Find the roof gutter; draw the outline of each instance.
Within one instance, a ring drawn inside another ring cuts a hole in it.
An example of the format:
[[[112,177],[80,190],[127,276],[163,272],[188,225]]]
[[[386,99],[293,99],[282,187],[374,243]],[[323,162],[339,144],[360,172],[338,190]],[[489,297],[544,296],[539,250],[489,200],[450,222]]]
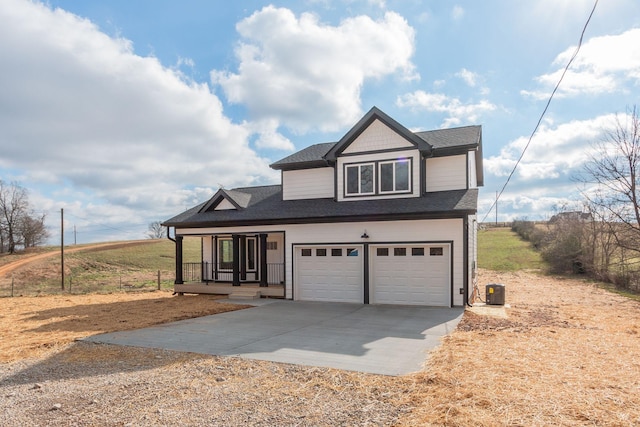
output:
[[[453,213],[449,211],[439,211],[428,213],[403,213],[372,215],[353,215],[321,217],[270,218],[266,219],[220,221],[216,222],[193,222],[175,223],[171,225],[175,228],[200,228],[227,227],[269,225],[310,224],[317,224],[342,222],[346,223],[357,222],[386,221],[411,220],[438,219],[459,219],[477,213],[477,209],[466,209],[462,210],[458,210]]]

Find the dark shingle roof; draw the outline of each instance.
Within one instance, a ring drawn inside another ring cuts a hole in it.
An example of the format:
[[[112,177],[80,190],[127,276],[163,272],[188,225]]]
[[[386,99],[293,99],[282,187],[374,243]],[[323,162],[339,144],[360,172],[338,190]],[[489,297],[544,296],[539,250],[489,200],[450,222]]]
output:
[[[466,148],[475,147],[479,144],[481,136],[481,126],[466,126],[462,127],[418,132],[414,133],[429,144],[435,151],[459,148]]]
[[[428,193],[420,197],[389,200],[385,199],[338,202],[331,199],[282,200],[282,192],[280,184],[272,186],[240,188],[231,191],[250,194],[250,200],[247,208],[235,210],[225,210],[198,212],[204,203],[164,222],[164,226],[183,227],[205,227],[247,225],[334,222],[340,222],[456,217],[477,212],[478,189],[447,191]]]
[[[470,149],[474,149],[480,146],[482,126],[472,126],[417,132],[411,132],[374,106],[340,141],[333,143],[323,143],[310,146],[288,156],[270,165],[275,170],[290,170],[322,167],[329,166],[344,149],[359,136],[361,132],[375,120],[380,120],[403,137],[414,144],[424,155],[442,156],[446,155],[461,154]]]
[[[300,168],[321,167],[329,165],[323,156],[336,144],[332,142],[330,143],[325,143],[315,144],[299,151],[270,165],[274,169],[294,169],[298,166]]]

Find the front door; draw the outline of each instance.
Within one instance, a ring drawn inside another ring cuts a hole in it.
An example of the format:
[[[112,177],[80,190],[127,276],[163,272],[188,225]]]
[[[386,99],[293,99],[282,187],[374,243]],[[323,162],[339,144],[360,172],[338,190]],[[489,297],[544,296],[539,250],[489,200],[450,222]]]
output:
[[[256,236],[244,236],[240,240],[240,266],[241,280],[246,281],[258,281],[257,262],[257,252],[258,240]],[[233,269],[233,257],[234,253],[233,246],[233,239],[229,237],[218,238],[217,257],[217,280],[224,281],[231,281],[233,277],[232,275]]]

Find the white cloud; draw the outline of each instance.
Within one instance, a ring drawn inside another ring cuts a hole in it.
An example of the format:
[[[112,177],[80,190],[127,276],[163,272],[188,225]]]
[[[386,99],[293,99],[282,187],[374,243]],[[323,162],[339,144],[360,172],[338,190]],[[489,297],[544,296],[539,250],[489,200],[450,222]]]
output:
[[[288,9],[268,6],[238,23],[236,27],[242,38],[236,50],[239,65],[237,73],[217,71],[211,73],[212,81],[222,87],[228,102],[246,106],[253,120],[271,119],[297,132],[304,132],[313,126],[323,131],[334,131],[351,124],[361,116],[361,90],[367,80],[378,79],[394,74],[406,79],[416,78],[415,68],[411,60],[414,53],[414,31],[401,16],[393,12],[386,12],[383,18],[376,21],[366,15],[346,19],[337,26],[322,24],[315,14],[304,13],[297,17]]]
[[[635,28],[618,35],[610,35],[592,38],[583,44],[579,53],[566,75],[556,94],[559,97],[573,97],[582,94],[600,94],[614,92],[624,92],[629,83],[636,85],[640,84],[640,28]],[[561,53],[554,60],[553,65],[558,67],[555,71],[537,77],[536,81],[540,84],[540,88],[532,91],[521,91],[523,95],[532,97],[536,99],[547,99],[558,81],[564,68],[575,51],[576,46],[572,46]]]
[[[471,87],[475,87],[477,83],[478,78],[477,74],[464,68],[457,73],[455,75],[463,80],[467,85]]]
[[[514,177],[514,181],[527,182],[535,182],[566,181],[579,172],[591,153],[591,143],[604,140],[607,130],[614,124],[615,116],[610,114],[600,116],[590,120],[574,121],[558,125],[554,128],[542,126],[536,134],[522,160]],[[499,155],[487,158],[484,162],[484,169],[487,174],[502,178],[508,176],[527,143],[529,137],[521,137],[504,146]]]
[[[224,181],[230,185],[245,185],[276,180],[278,175],[267,167],[269,161],[258,156],[248,145],[249,131],[242,126],[234,124],[224,115],[220,100],[213,95],[206,84],[196,84],[185,79],[182,74],[164,66],[155,58],[136,56],[130,41],[108,37],[89,21],[59,9],[53,10],[41,4],[16,0],[5,0],[0,3],[0,39],[7,41],[0,44],[0,133],[3,147],[0,159],[0,169],[24,170],[28,181],[61,186],[71,185],[88,192],[116,210],[120,208],[161,217],[181,210],[186,196],[181,190],[195,186],[215,188],[217,182]],[[180,63],[188,66],[190,61],[182,59]]]
[[[455,5],[452,10],[451,12],[451,16],[453,20],[457,21],[461,20],[464,16],[465,12],[464,8],[458,5]]]
[[[584,165],[593,153],[593,143],[607,141],[609,133],[615,126],[616,115],[612,114],[604,114],[588,120],[576,120],[556,125],[549,121],[544,123],[534,137],[501,198],[500,206],[500,221],[521,217],[528,212],[550,214],[559,206],[579,203],[579,185],[575,180],[584,170]],[[528,141],[528,137],[523,136],[512,141],[503,147],[499,155],[491,156],[484,159],[485,182],[493,182],[496,187],[501,188],[507,177],[511,172]],[[487,211],[496,196],[484,194],[480,210]],[[541,217],[529,219],[546,219]]]
[[[559,207],[564,206],[575,206],[575,200],[570,196],[565,196],[541,195],[530,193],[523,194],[521,193],[505,191],[498,202],[499,221],[511,221],[517,219],[540,220],[548,220]],[[478,205],[480,219],[490,223],[495,220],[495,211],[486,217],[486,213],[495,201],[495,195],[481,194]]]
[[[463,123],[468,124],[476,124],[483,113],[494,111],[497,107],[485,99],[477,103],[464,103],[457,98],[453,98],[443,94],[437,93],[430,93],[420,90],[411,93],[408,93],[398,97],[395,103],[400,107],[406,107],[415,110],[422,110],[430,112],[443,113],[448,116],[444,121],[442,125],[444,127],[456,126]]]
[[[259,135],[255,143],[257,148],[264,148],[282,150],[293,151],[295,148],[294,144],[287,138],[276,130],[279,124],[277,120],[271,119],[259,120],[261,121],[247,122],[244,124],[246,128],[251,130],[255,133]]]

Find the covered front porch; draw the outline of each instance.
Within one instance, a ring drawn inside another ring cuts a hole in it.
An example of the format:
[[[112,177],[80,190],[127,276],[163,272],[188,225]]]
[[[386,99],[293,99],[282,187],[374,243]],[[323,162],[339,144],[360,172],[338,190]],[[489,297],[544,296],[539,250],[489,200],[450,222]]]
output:
[[[268,233],[232,233],[191,236],[176,235],[176,278],[173,290],[178,293],[200,293],[205,294],[240,295],[240,286],[245,293],[269,297],[285,297],[284,232],[270,232]],[[183,262],[183,241],[185,237],[196,237],[201,239],[201,262]],[[251,292],[253,288],[257,288],[260,292]]]

